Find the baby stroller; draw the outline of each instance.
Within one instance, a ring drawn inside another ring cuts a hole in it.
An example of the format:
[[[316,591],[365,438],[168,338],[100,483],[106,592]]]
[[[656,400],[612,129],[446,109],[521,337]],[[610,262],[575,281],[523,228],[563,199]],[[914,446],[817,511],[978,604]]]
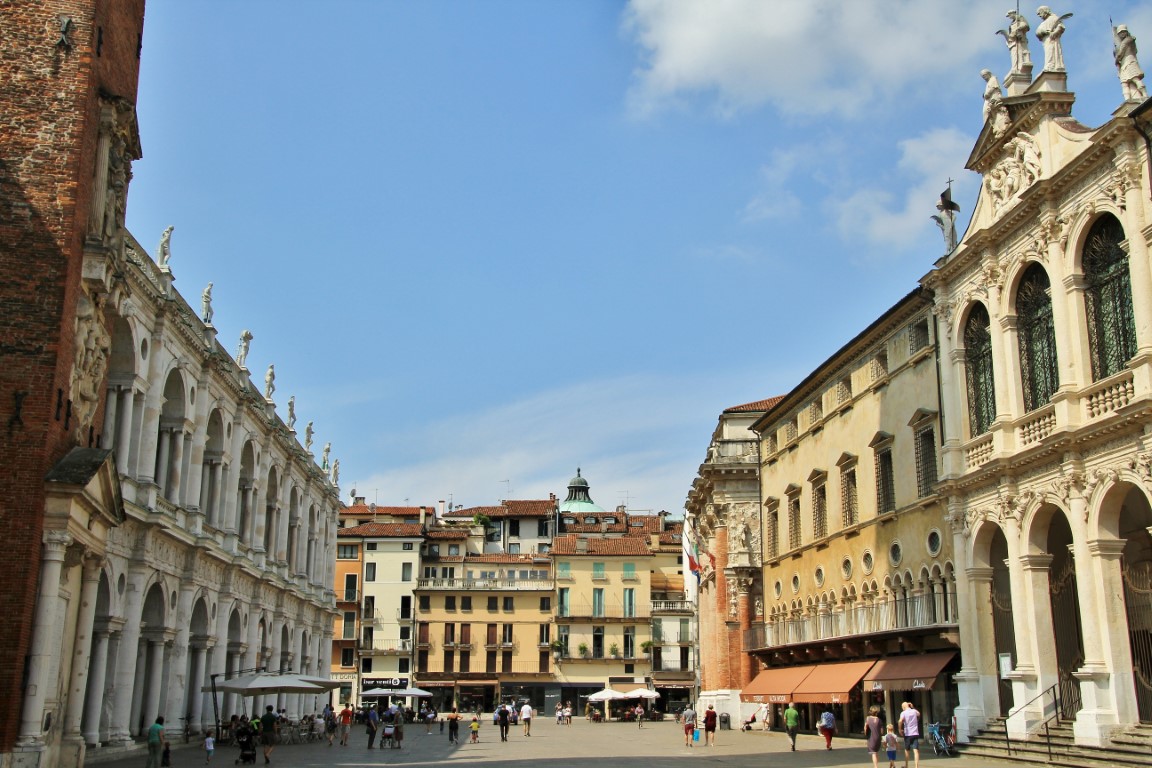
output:
[[[754,712],[750,717],[742,722],[741,731],[749,731],[753,730],[753,725],[757,722],[757,718]]]
[[[235,760],[235,764],[242,763],[252,765],[256,764],[256,756],[257,756],[255,739],[253,733],[248,729],[243,729],[237,734],[236,743],[240,749],[240,756]]]

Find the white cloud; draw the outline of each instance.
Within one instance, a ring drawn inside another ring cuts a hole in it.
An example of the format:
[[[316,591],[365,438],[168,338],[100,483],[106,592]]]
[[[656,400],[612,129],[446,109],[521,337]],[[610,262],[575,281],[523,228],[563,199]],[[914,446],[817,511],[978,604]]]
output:
[[[826,0],[711,0],[690,3],[683,0],[631,0],[624,14],[623,28],[644,49],[630,96],[630,107],[639,116],[654,113],[692,94],[714,95],[716,109],[728,113],[769,102],[786,115],[852,114],[877,101],[888,101],[913,87],[939,87],[943,80],[959,82],[978,70],[972,62],[976,54],[992,50],[999,44],[990,25],[1003,18],[1004,5],[987,0],[944,4],[910,0],[875,0],[849,3]]]
[[[794,172],[802,163],[803,158],[810,156],[810,149],[799,145],[793,145],[789,150],[778,149],[773,151],[770,161],[760,169],[761,183],[761,191],[754,196],[743,209],[742,216],[745,221],[759,221],[771,219],[789,219],[797,217],[802,213],[803,205],[799,197],[790,189]]]
[[[503,498],[547,498],[550,492],[564,498],[567,482],[580,466],[591,485],[593,499],[608,509],[627,501],[632,508],[680,511],[720,409],[732,404],[720,399],[728,387],[709,379],[677,381],[640,375],[583,382],[478,413],[460,414],[404,434],[389,434],[382,449],[371,451],[377,461],[390,468],[365,478],[345,478],[345,498],[354,486],[359,494],[382,504],[399,504],[406,498],[413,504],[433,504],[442,499],[470,506],[496,503]]]
[[[934,213],[933,205],[946,186],[947,179],[963,166],[975,139],[955,129],[936,129],[898,143],[901,155],[896,168],[906,182],[901,199],[886,190],[894,185],[861,188],[846,198],[835,198],[828,202],[842,239],[851,243],[864,242],[873,246],[903,248],[916,243],[932,225],[927,219]],[[958,198],[970,187],[975,188],[976,181],[965,174],[953,185],[954,199]],[[965,218],[963,211],[960,220]]]

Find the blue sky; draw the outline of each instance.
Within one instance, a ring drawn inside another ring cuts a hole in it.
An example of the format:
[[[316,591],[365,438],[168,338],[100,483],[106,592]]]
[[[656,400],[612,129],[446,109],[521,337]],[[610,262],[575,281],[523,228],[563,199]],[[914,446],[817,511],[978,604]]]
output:
[[[996,30],[1006,26],[1004,0],[938,4],[912,0],[636,0],[632,2],[505,0],[443,2],[148,0],[138,105],[144,157],[135,163],[128,208],[128,228],[150,249],[171,224],[175,285],[195,307],[204,284],[214,281],[214,325],[230,353],[245,327],[254,334],[248,365],[261,387],[266,365],[276,364],[279,409],[295,394],[299,429],[314,420],[317,447],[332,442],[345,501],[353,489],[382,504],[491,504],[502,498],[561,497],[579,465],[597,503],[679,513],[722,409],[784,392],[914,286],[944,249],[930,215],[949,177],[966,224],[980,180],[962,167],[981,127],[982,67],[1004,78],[1010,58]],[[1121,104],[1107,18],[1128,24],[1152,66],[1152,8],[1145,3],[1085,0],[1052,5],[1069,18],[1063,44],[1076,117],[1093,127]],[[1032,40],[1037,73],[1044,55]],[[1035,7],[1020,8],[1036,28]]]

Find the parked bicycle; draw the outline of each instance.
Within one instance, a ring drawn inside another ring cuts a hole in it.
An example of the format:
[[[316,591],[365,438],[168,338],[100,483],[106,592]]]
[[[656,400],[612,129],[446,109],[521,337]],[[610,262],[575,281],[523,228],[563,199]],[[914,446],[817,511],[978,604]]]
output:
[[[953,739],[950,726],[946,724],[936,723],[930,723],[928,726],[928,737],[932,745],[935,754],[953,755]]]

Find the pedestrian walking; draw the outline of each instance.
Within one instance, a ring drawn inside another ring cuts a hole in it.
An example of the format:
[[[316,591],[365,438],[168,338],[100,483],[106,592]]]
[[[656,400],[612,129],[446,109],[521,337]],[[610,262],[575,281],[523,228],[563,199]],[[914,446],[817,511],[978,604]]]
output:
[[[573,711],[570,701],[564,705],[563,713],[564,719],[566,726],[571,727],[572,723],[572,715]]]
[[[784,712],[785,728],[791,744],[791,751],[796,751],[796,746],[797,734],[799,726],[799,713],[793,702],[789,702],[787,707]]]
[[[525,702],[520,711],[520,719],[523,726],[523,732],[524,736],[531,736],[531,724],[533,713],[533,708],[529,702]]]
[[[214,754],[215,740],[211,732],[205,732],[203,747],[204,748],[206,757],[205,762],[207,764],[211,763]]]
[[[641,703],[637,705],[634,711],[634,715],[638,724],[638,728],[643,728],[643,722],[645,711]]]
[[[264,714],[260,717],[261,735],[265,764],[269,764],[271,755],[275,746],[275,738],[279,727],[277,716],[272,705],[268,705]]]
[[[502,705],[498,708],[497,715],[497,722],[499,727],[500,739],[503,742],[507,742],[508,738],[511,715],[507,705]]]
[[[160,768],[160,764],[162,753],[167,741],[164,731],[164,716],[159,716],[149,728],[147,734],[147,745],[148,749],[147,768]]]
[[[470,738],[470,742],[474,744],[479,742],[479,736],[480,724],[477,716],[474,715],[471,722],[470,727],[471,734]]]
[[[887,726],[884,742],[887,756],[889,760],[889,768],[895,768],[895,762],[899,744],[894,725],[890,723]]]
[[[705,742],[708,746],[715,747],[715,735],[718,717],[713,705],[710,704],[704,714],[704,726]]]
[[[694,742],[696,726],[696,712],[689,703],[682,712],[681,717],[684,733],[686,746],[692,747]]]
[[[872,762],[874,768],[878,768],[878,756],[883,740],[883,727],[879,717],[880,711],[878,706],[874,705],[869,709],[869,713],[866,719],[863,733],[867,736],[867,746]]]
[[[339,720],[341,737],[340,742],[341,746],[347,747],[353,716],[350,702],[347,702],[340,713]]]
[[[921,734],[920,723],[920,714],[911,702],[905,701],[902,705],[902,710],[899,720],[900,734],[904,737],[905,757],[905,764],[907,768],[910,752],[914,757],[914,768],[920,768],[920,757],[919,742]]]
[[[458,745],[459,729],[459,724],[460,716],[456,708],[452,708],[452,712],[445,716],[448,723],[448,739],[450,743]]]
[[[826,741],[826,750],[832,750],[832,739],[836,732],[836,717],[829,706],[820,716],[818,727],[818,731],[823,735]]]

